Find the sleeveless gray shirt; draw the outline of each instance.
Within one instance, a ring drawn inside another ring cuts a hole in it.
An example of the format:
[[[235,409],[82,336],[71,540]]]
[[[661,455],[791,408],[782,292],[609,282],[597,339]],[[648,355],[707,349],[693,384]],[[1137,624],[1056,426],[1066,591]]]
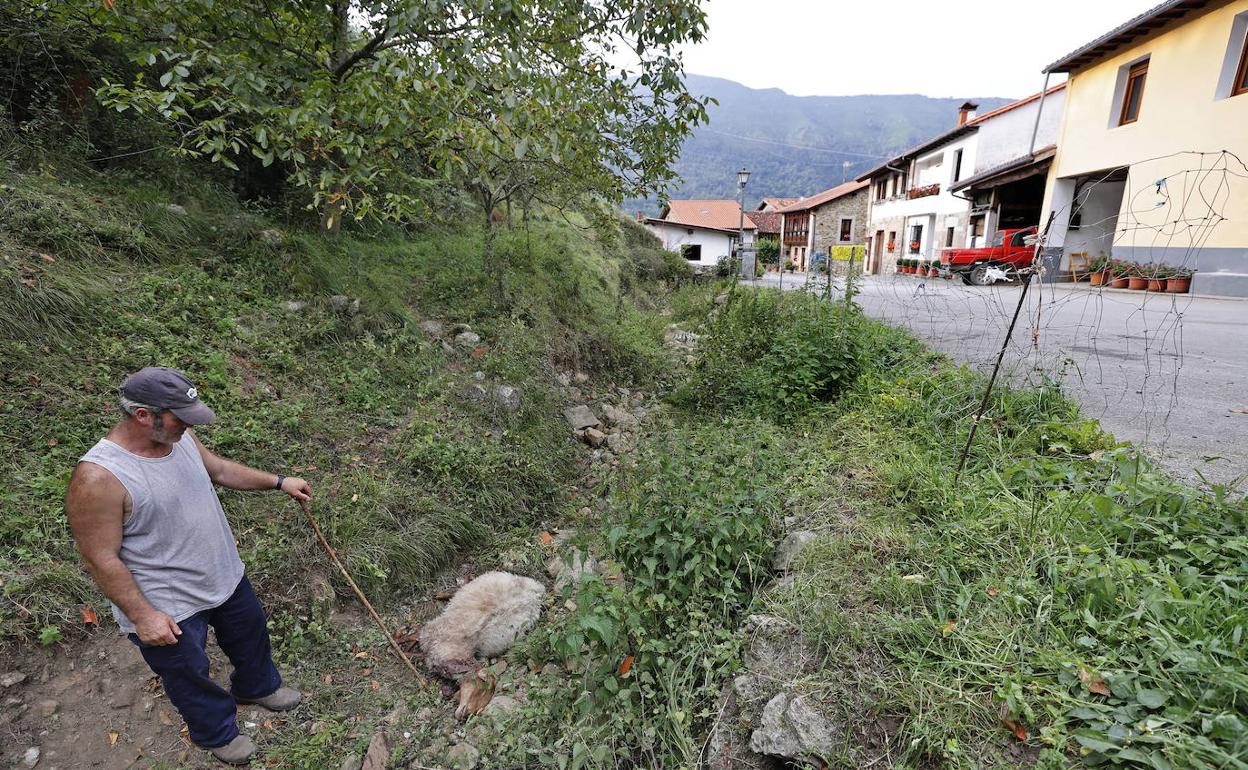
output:
[[[103,467],[115,476],[130,496],[132,513],[123,523],[119,557],[131,573],[150,605],[179,621],[224,603],[239,585],[244,571],[231,530],[194,440],[184,435],[165,457],[149,458],[136,455],[107,439],[102,439],[80,459]],[[112,614],[124,632],[134,632],[134,625],[115,604]]]

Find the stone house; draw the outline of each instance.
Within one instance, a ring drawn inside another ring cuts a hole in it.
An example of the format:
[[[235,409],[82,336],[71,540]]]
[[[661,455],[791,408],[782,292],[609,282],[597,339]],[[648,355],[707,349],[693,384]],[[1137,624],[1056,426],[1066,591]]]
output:
[[[863,245],[867,220],[867,182],[852,181],[796,201],[779,209],[782,219],[782,255],[799,271],[806,272],[811,265],[815,254],[829,255],[834,246]]]

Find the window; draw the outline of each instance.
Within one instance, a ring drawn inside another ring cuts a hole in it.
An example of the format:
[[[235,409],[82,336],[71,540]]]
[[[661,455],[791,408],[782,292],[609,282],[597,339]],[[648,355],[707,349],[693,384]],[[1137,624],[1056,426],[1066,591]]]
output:
[[[1237,71],[1232,85],[1231,96],[1248,93],[1248,34],[1246,34],[1240,56]]]
[[[887,240],[886,245],[886,249],[890,252],[894,251],[896,247],[896,231],[889,231]]]
[[[839,228],[839,243],[850,243],[853,239],[853,224],[854,220],[851,218],[841,218]]]
[[[954,245],[955,227],[947,227],[946,232],[945,247],[951,247]]]
[[[682,246],[681,252],[683,257],[687,260],[692,261],[701,261],[701,245],[689,245],[687,244]]]
[[[911,229],[911,237],[909,247],[909,252],[913,254],[919,253],[922,245],[923,224],[914,224]]]
[[[955,183],[959,181],[961,177],[961,173],[963,158],[963,149],[957,149],[954,154],[953,167],[953,174],[952,181]]]
[[[1138,120],[1149,63],[1147,59],[1130,67],[1127,74],[1120,116],[1119,125],[1125,125]]]

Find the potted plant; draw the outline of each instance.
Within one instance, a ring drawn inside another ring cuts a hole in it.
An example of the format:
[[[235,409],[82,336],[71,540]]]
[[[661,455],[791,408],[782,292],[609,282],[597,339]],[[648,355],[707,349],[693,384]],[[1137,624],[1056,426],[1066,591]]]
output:
[[[1147,291],[1154,292],[1165,292],[1168,279],[1173,273],[1173,269],[1165,263],[1162,263],[1151,266],[1148,276]]]
[[[890,253],[895,252],[897,245],[895,241],[888,241],[886,244],[886,250]]]
[[[939,263],[934,261],[928,264],[928,276],[932,278],[937,278],[940,274],[940,267]]]
[[[1089,265],[1089,277],[1091,285],[1097,286],[1106,283],[1110,274],[1108,268],[1109,268],[1110,260],[1108,256],[1102,255],[1093,260]]]
[[[895,261],[895,273],[904,273],[904,264],[905,260],[899,256]]]
[[[1128,288],[1132,290],[1147,290],[1148,280],[1147,275],[1148,267],[1139,263],[1129,263],[1130,267],[1128,275]]]
[[[1130,274],[1132,270],[1132,264],[1122,260],[1110,260],[1109,267],[1110,279],[1108,284],[1109,288],[1120,289],[1128,288]]]
[[[1166,291],[1170,293],[1189,293],[1191,278],[1195,271],[1193,269],[1184,267],[1175,267],[1170,269],[1172,274],[1167,278],[1166,284]]]

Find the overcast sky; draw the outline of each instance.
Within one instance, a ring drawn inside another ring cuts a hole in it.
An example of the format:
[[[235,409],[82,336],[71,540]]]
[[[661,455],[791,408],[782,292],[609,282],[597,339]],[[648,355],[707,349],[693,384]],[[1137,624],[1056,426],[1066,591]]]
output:
[[[1046,0],[1024,4],[1009,0],[868,0],[702,0],[709,19],[709,40],[684,50],[685,72],[731,79],[753,88],[779,88],[792,95],[841,95],[918,93],[935,97],[1020,97],[1041,90],[1044,66],[1157,4],[1158,0]]]

